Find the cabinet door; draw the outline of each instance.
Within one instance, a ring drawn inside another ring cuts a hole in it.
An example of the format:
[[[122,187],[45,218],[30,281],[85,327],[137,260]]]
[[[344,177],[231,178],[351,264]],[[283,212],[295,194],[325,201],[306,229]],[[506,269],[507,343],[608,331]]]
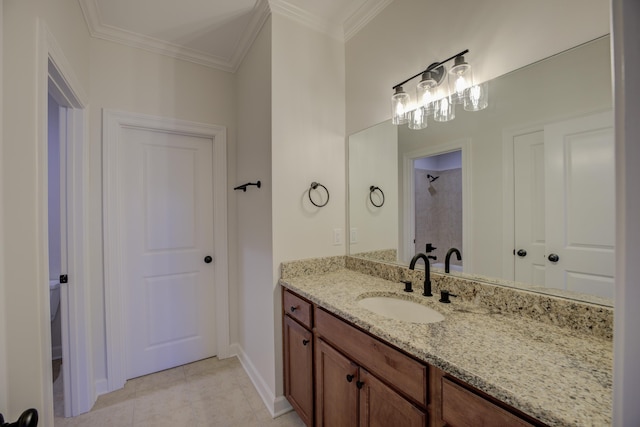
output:
[[[352,427],[357,426],[358,418],[358,389],[356,385],[358,378],[358,367],[322,340],[317,338],[316,345],[316,427]]]
[[[313,417],[313,337],[311,333],[288,316],[284,316],[284,363],[285,395],[300,417],[304,421],[307,426],[311,426]]]
[[[364,369],[360,367],[360,379],[358,384],[360,388],[359,403],[360,401],[360,427],[389,427],[393,426],[414,427],[425,427],[427,422],[426,414],[383,383]]]

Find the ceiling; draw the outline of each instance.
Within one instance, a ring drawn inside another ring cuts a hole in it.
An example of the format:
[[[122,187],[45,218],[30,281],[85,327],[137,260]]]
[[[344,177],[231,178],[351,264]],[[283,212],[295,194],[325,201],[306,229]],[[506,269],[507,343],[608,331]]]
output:
[[[270,13],[282,14],[306,26],[328,34],[341,41],[346,41],[383,9],[394,0],[149,0],[79,0],[87,25],[92,36],[163,54],[231,72],[235,72]]]

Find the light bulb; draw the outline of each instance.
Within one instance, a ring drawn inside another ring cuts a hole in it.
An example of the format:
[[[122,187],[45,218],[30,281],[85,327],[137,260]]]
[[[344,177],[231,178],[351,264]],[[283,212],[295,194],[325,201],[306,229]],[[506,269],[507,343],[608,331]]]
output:
[[[444,122],[452,120],[455,118],[455,105],[452,101],[450,96],[446,96],[435,102],[434,115],[434,120],[440,122]]]
[[[484,83],[477,85],[472,86],[465,91],[464,102],[464,109],[467,111],[478,111],[487,108],[488,104],[488,82],[484,82]]]
[[[419,106],[419,107],[411,111],[410,115],[410,119],[408,125],[409,128],[413,130],[418,130],[423,129],[427,127],[427,113],[424,107]]]

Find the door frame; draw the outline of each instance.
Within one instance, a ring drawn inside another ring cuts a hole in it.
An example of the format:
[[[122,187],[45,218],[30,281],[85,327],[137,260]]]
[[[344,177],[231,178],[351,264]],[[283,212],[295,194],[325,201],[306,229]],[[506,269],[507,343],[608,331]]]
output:
[[[129,128],[165,132],[208,139],[212,140],[213,188],[214,257],[215,263],[214,275],[215,295],[217,356],[222,359],[230,356],[229,334],[227,216],[226,127],[199,123],[176,119],[109,109],[103,109],[103,204],[104,226],[104,267],[107,361],[107,386],[109,392],[122,388],[126,381],[126,326],[124,321],[125,307],[124,273],[121,247],[123,242],[122,229],[119,218],[121,196],[118,184],[121,129]]]
[[[462,161],[462,201],[463,205],[462,234],[463,251],[470,249],[472,244],[471,215],[472,204],[471,197],[471,187],[472,183],[471,176],[471,139],[465,138],[434,146],[426,147],[403,154],[402,165],[403,187],[403,198],[402,203],[403,211],[400,216],[402,220],[401,231],[401,241],[399,245],[400,252],[398,256],[399,260],[408,262],[408,256],[416,250],[413,241],[415,234],[415,194],[414,159],[443,154],[454,151],[461,151]],[[472,271],[472,257],[467,257],[463,264],[463,271]]]
[[[60,46],[43,20],[38,19],[38,77],[37,88],[39,125],[37,155],[38,169],[41,173],[37,180],[38,220],[41,229],[37,268],[42,282],[39,287],[45,296],[41,299],[41,332],[43,372],[48,373],[47,377],[51,379],[51,344],[48,282],[49,276],[48,229],[48,93],[61,105],[65,107],[66,148],[65,153],[66,184],[67,250],[67,273],[70,278],[70,284],[61,286],[60,312],[62,324],[62,348],[63,358],[66,362],[63,371],[65,416],[75,416],[90,410],[96,399],[92,361],[89,280],[89,247],[87,227],[89,174],[88,169],[88,98]],[[45,387],[43,391],[48,411],[43,418],[53,420],[53,395],[51,387]]]

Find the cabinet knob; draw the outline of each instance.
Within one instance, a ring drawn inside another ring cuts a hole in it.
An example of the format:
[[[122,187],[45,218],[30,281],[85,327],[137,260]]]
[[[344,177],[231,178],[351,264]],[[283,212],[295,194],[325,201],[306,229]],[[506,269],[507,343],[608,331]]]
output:
[[[354,377],[354,375],[348,374],[347,373],[346,378],[347,382],[351,383],[353,381]]]
[[[310,341],[306,339],[303,339],[302,343],[304,347],[305,346],[310,342]]]
[[[557,254],[553,253],[548,256],[548,260],[551,262],[558,262],[559,260],[559,256]]]
[[[290,310],[292,313],[296,311],[295,310],[299,307],[292,306],[291,305]]]
[[[521,249],[517,251],[517,255],[520,257],[526,257],[527,253],[527,251],[523,249]]]
[[[356,385],[358,389],[362,389],[362,387],[363,387],[365,383],[361,381],[356,381]]]

